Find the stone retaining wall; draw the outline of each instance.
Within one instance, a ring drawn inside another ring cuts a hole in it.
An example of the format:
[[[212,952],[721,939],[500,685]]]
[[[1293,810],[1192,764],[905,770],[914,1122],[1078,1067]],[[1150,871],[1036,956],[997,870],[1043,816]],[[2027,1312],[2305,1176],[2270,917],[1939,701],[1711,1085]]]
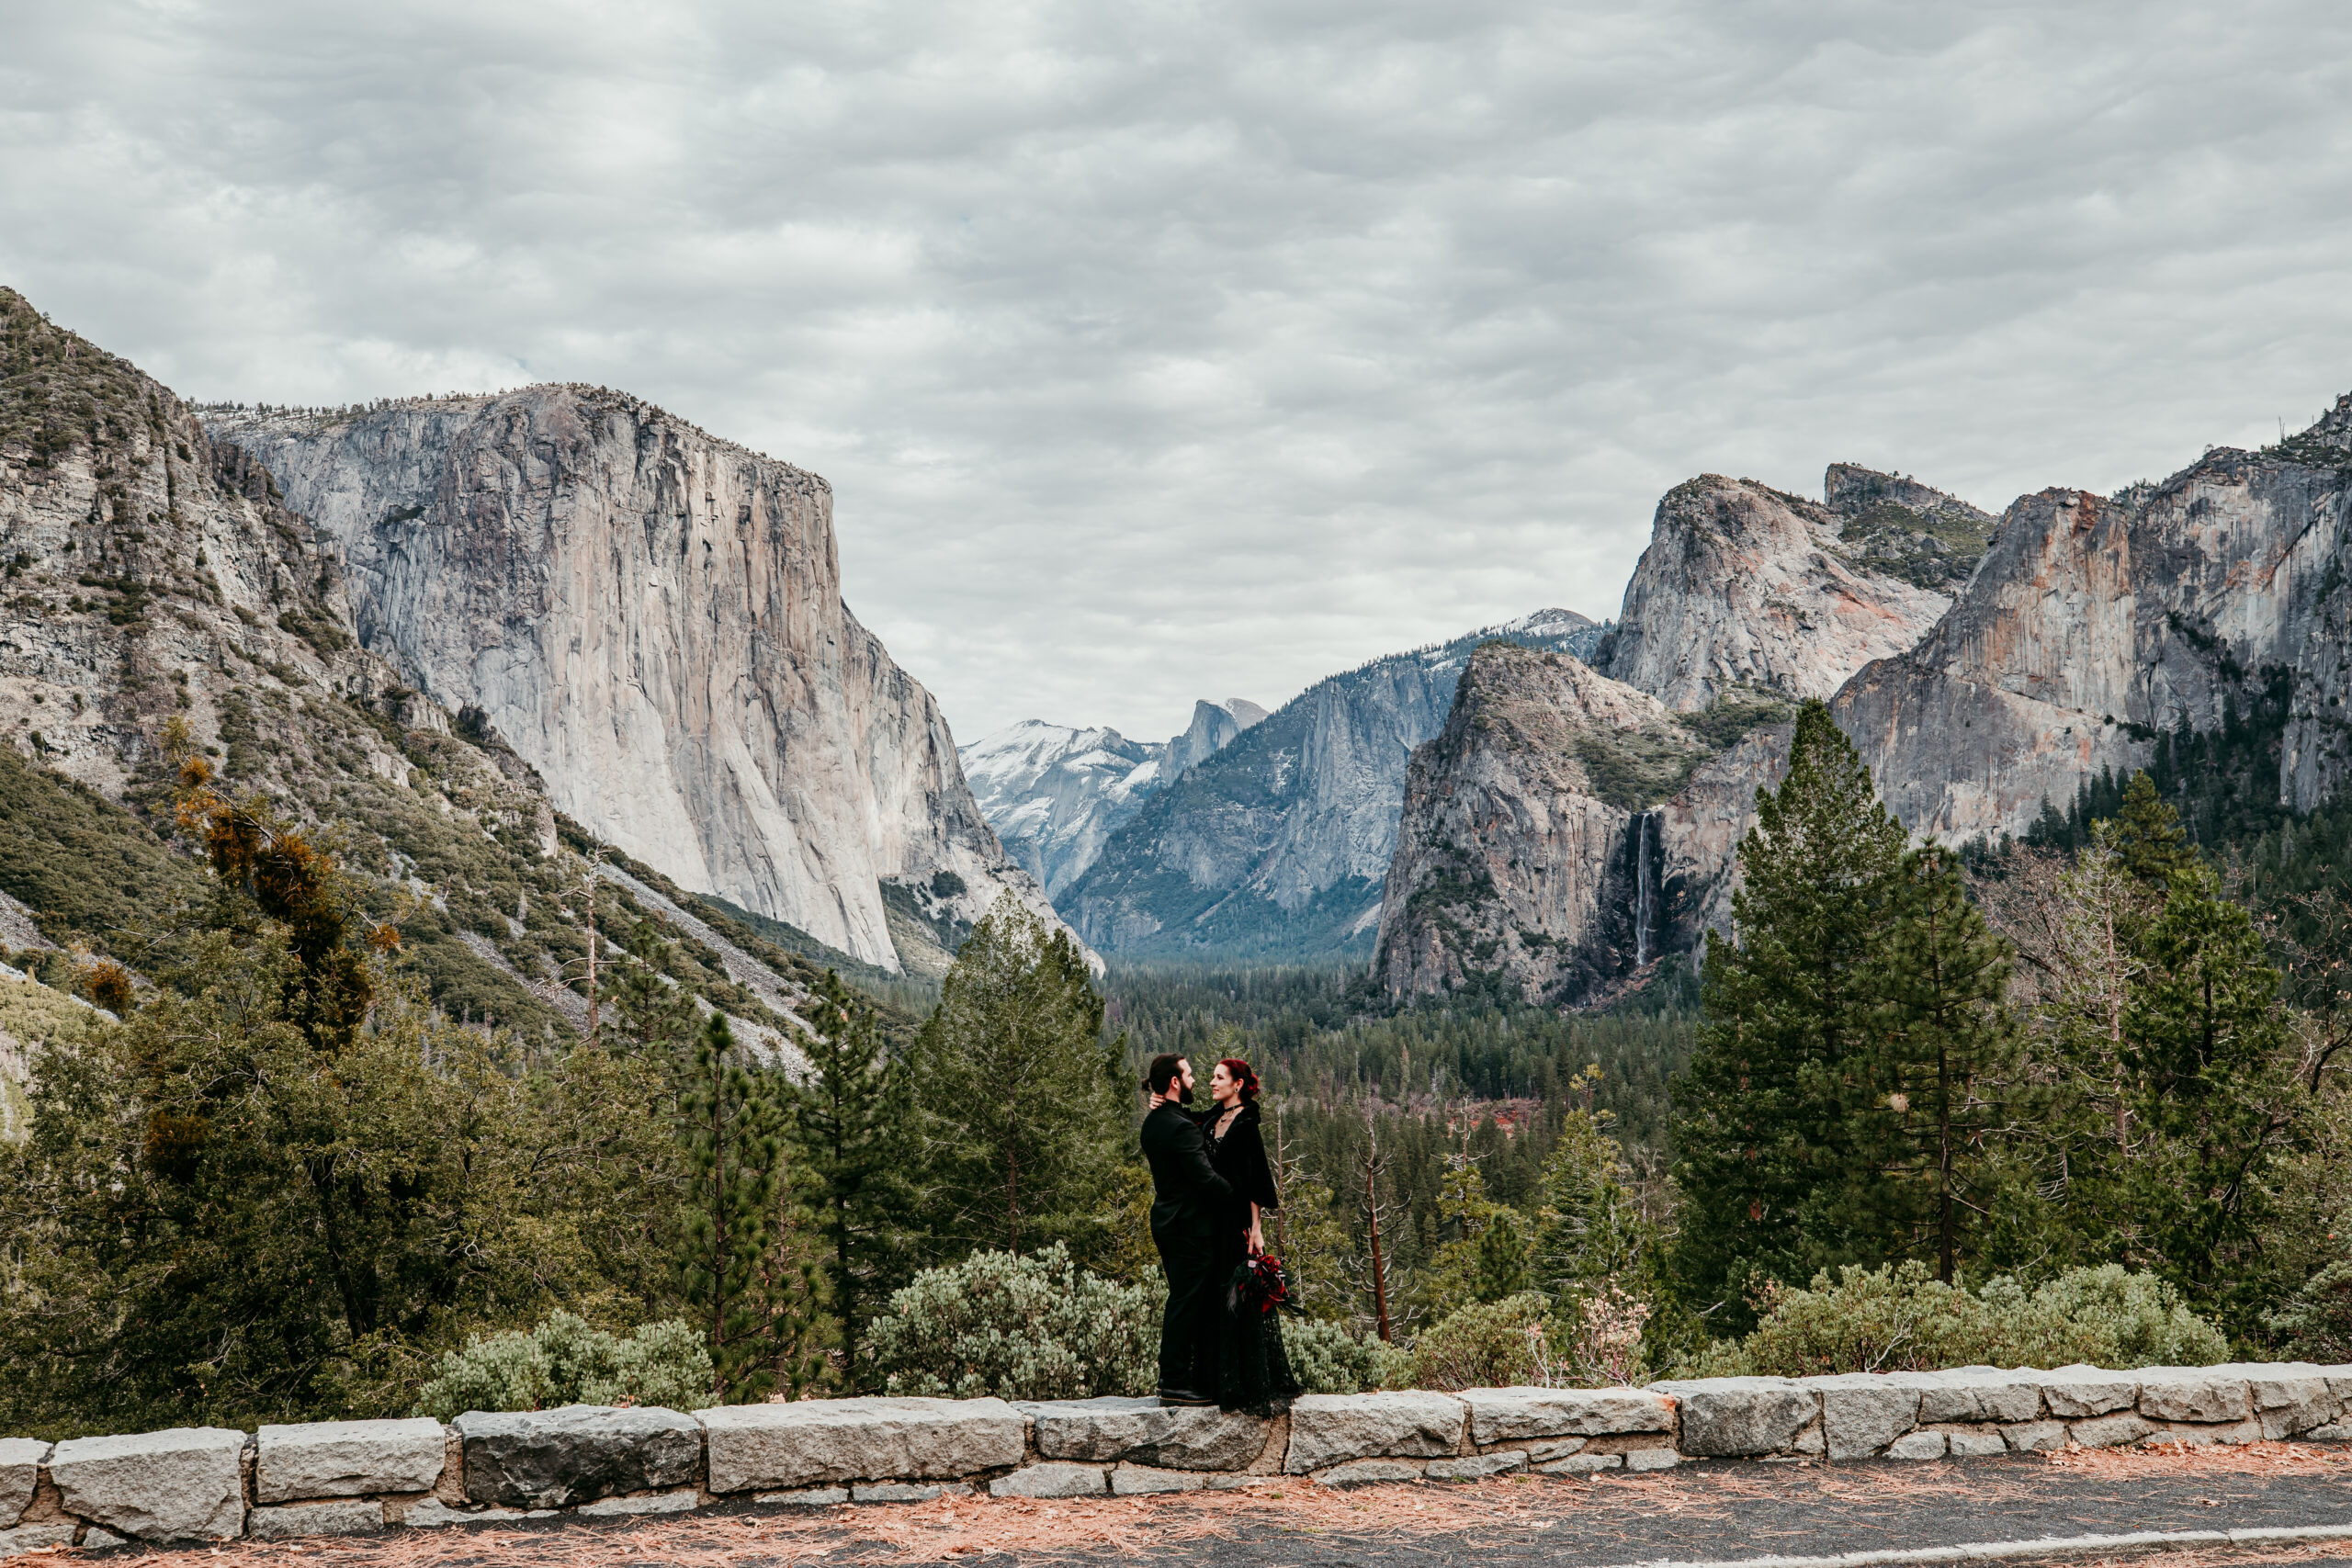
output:
[[[357,1534],[576,1514],[588,1517],[681,1512],[731,1499],[781,1506],[925,1500],[948,1493],[1054,1498],[1229,1489],[1306,1477],[1325,1484],[1668,1469],[1688,1459],[1827,1460],[1960,1458],[2080,1446],[2244,1443],[2267,1438],[2352,1439],[2352,1369],[2295,1363],[2109,1371],[2088,1368],[1703,1380],[1594,1391],[1518,1388],[1306,1396],[1275,1420],[1124,1398],[1033,1403],[866,1398],[725,1407],[696,1413],[575,1405],[539,1413],[468,1413],[447,1427],[426,1418],[263,1427],[254,1434],[207,1427],[48,1443],[0,1438],[0,1556],[46,1546]]]

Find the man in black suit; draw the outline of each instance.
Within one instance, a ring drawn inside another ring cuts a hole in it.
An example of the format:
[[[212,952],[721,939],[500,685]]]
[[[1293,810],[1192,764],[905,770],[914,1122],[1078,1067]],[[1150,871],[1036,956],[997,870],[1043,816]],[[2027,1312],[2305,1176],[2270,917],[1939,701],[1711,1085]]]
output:
[[[1217,1282],[1213,1280],[1213,1201],[1232,1198],[1231,1186],[1212,1168],[1203,1130],[1179,1106],[1191,1100],[1194,1077],[1190,1062],[1180,1055],[1161,1055],[1151,1062],[1145,1085],[1151,1094],[1166,1098],[1144,1118],[1140,1142],[1153,1176],[1155,1197],[1149,1222],[1169,1292],[1159,1348],[1159,1393],[1163,1404],[1214,1404],[1216,1384]]]

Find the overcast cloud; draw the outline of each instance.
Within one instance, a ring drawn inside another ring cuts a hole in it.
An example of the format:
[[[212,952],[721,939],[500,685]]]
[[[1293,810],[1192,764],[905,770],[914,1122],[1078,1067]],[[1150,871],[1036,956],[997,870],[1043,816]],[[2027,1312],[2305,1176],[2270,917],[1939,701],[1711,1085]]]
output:
[[[1202,694],[1277,703],[1337,668],[1549,604],[1613,615],[1661,491],[1700,470],[1749,475],[1814,494],[1831,459],[1907,470],[1992,509],[2050,483],[2106,490],[2308,420],[2352,379],[2352,11],[2339,3],[1504,5],[1295,0],[1213,4],[153,4],[0,2],[0,281],[190,396],[312,403],[566,378],[618,386],[831,480],[848,599],[969,739],[1029,716],[1165,737]]]

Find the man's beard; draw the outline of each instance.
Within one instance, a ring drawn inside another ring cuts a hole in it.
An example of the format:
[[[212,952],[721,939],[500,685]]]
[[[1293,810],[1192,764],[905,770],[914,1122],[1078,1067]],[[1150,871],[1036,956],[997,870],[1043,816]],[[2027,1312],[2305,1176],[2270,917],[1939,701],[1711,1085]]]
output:
[[[1192,1084],[1180,1082],[1175,1087],[1175,1098],[1178,1103],[1189,1105],[1193,1100],[1193,1089]]]

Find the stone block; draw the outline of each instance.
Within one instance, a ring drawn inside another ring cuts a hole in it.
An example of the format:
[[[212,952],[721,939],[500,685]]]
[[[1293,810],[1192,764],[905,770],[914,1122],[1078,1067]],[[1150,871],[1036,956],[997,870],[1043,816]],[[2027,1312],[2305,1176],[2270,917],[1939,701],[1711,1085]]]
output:
[[[81,1545],[84,1551],[96,1551],[122,1546],[129,1544],[129,1539],[115,1534],[93,1524],[85,1530]]]
[[[428,1418],[260,1426],[254,1483],[257,1501],[266,1505],[303,1499],[431,1491],[439,1478],[445,1457],[445,1433],[439,1423]]]
[[[1664,1396],[1640,1389],[1561,1390],[1530,1388],[1479,1388],[1463,1391],[1458,1396],[1469,1409],[1473,1441],[1479,1446],[1545,1438],[1664,1432],[1672,1430],[1674,1407]]]
[[[693,1487],[679,1490],[630,1496],[612,1496],[583,1505],[575,1510],[578,1515],[587,1517],[623,1517],[678,1513],[691,1511],[701,1505],[699,1495]]]
[[[25,1525],[0,1531],[0,1559],[50,1548],[73,1546],[76,1527],[72,1521]]]
[[[2005,1371],[1997,1369],[1972,1367],[1929,1374],[1922,1390],[1920,1423],[2009,1424],[2036,1420],[2041,1414],[2041,1394],[2037,1373],[2027,1371]]]
[[[1891,1443],[1886,1450],[1886,1457],[1898,1460],[1928,1460],[1944,1457],[1947,1451],[1947,1438],[1944,1432],[1938,1430],[1919,1430],[1908,1433]]]
[[[1422,1463],[1400,1459],[1377,1458],[1355,1461],[1337,1465],[1315,1473],[1313,1479],[1320,1484],[1339,1487],[1385,1483],[1410,1482],[1420,1478]]]
[[[1674,1449],[1662,1447],[1625,1450],[1623,1456],[1624,1470],[1633,1472],[1657,1472],[1674,1468],[1681,1461],[1681,1455]]]
[[[1680,1451],[1695,1457],[1746,1457],[1783,1451],[1820,1414],[1819,1393],[1795,1381],[1770,1376],[1665,1382],[1650,1385],[1651,1390],[1676,1399],[1679,1404]]]
[[[2014,1425],[2003,1428],[2003,1436],[2012,1451],[2028,1452],[2048,1452],[2063,1449],[2067,1441],[2067,1429],[2064,1423],[2053,1420],[2045,1420]]]
[[[2266,1438],[2275,1440],[2299,1436],[2335,1421],[2344,1412],[2345,1401],[2334,1391],[2324,1368],[2307,1362],[2233,1364],[2209,1370],[2241,1376],[2245,1381],[2256,1418],[2261,1422]]]
[[[257,1540],[287,1540],[311,1537],[379,1534],[384,1528],[383,1506],[377,1501],[345,1500],[291,1506],[255,1506],[248,1517],[248,1535]]]
[[[78,1438],[57,1444],[46,1464],[66,1510],[120,1534],[150,1541],[234,1539],[243,1533],[245,1514],[240,1458],[246,1437],[243,1432],[212,1427],[181,1427],[153,1433]]]
[[[1548,1475],[1566,1475],[1587,1474],[1623,1468],[1625,1456],[1616,1453],[1601,1454],[1579,1454],[1536,1466],[1537,1472]]]
[[[1043,1461],[990,1482],[989,1492],[992,1496],[1058,1499],[1102,1495],[1109,1491],[1102,1466],[1061,1461]]]
[[[2084,1447],[2115,1447],[2136,1442],[2154,1429],[2153,1425],[2131,1410],[2073,1422],[2069,1430],[2072,1440]]]
[[[860,1483],[850,1490],[854,1500],[860,1504],[909,1504],[933,1501],[944,1495],[942,1485],[935,1483],[916,1483],[887,1482]]]
[[[1458,1452],[1467,1412],[1461,1401],[1448,1394],[1415,1391],[1345,1395],[1303,1395],[1293,1404],[1286,1471],[1294,1474],[1314,1472],[1348,1461],[1378,1457],[1442,1457]]]
[[[407,1506],[401,1523],[410,1528],[440,1528],[449,1526],[491,1524],[557,1517],[561,1511],[554,1508],[526,1510],[493,1507],[472,1509],[456,1509],[436,1497],[422,1499]]]
[[[2235,1422],[2249,1417],[2253,1410],[2245,1379],[2217,1369],[2151,1368],[2137,1373],[2141,1384],[2138,1411],[2150,1419],[2182,1422]]]
[[[1987,1426],[1962,1426],[1945,1428],[1949,1454],[1955,1458],[1990,1457],[2009,1451],[2007,1443],[1998,1427]]]
[[[1826,1447],[1820,1421],[1816,1420],[1799,1432],[1789,1447],[1790,1453],[1802,1456],[1820,1457],[1825,1455]]]
[[[1281,1483],[1283,1478],[1276,1475],[1212,1472],[1204,1477],[1205,1489],[1211,1491],[1223,1491],[1257,1488]]]
[[[562,1507],[607,1496],[677,1486],[694,1481],[702,1449],[702,1430],[694,1416],[658,1407],[623,1408],[575,1404],[541,1412],[465,1412],[453,1424],[463,1444],[465,1495],[473,1502],[526,1508]]]
[[[1239,1470],[1248,1466],[1265,1448],[1272,1423],[1241,1412],[1226,1412],[1211,1407],[1163,1406],[1154,1398],[1105,1397],[1090,1400],[1022,1403],[1013,1406],[1031,1420],[1039,1454],[1048,1458],[1108,1463],[1124,1460],[1144,1465],[1199,1471]]]
[[[2113,1372],[2078,1364],[2039,1374],[2035,1380],[2049,1415],[2069,1420],[2098,1416],[2132,1407],[2139,1396],[2139,1382],[2136,1374]]]
[[[2352,1423],[2339,1422],[2313,1429],[2305,1435],[2307,1438],[2324,1441],[2344,1441],[2352,1440]]]
[[[849,1488],[837,1486],[761,1493],[753,1496],[754,1503],[792,1506],[824,1506],[846,1504],[852,1499]]]
[[[1588,1439],[1581,1438],[1571,1438],[1552,1441],[1531,1444],[1526,1450],[1532,1462],[1540,1464],[1582,1452],[1588,1447]]]
[[[847,1481],[900,1479],[948,1479],[1017,1464],[1023,1459],[1026,1422],[1012,1405],[995,1398],[967,1400],[863,1397],[720,1407],[702,1413],[708,1450],[708,1485],[714,1493],[797,1487]]]
[[[1445,1482],[1468,1482],[1523,1470],[1529,1466],[1530,1457],[1525,1451],[1506,1450],[1493,1453],[1461,1458],[1437,1459],[1429,1461],[1423,1472],[1428,1480]]]
[[[40,1467],[50,1452],[50,1443],[28,1438],[0,1438],[0,1529],[14,1528],[30,1503],[37,1487]]]
[[[2262,1427],[2258,1420],[2249,1417],[2241,1421],[2229,1423],[2163,1423],[2141,1438],[2141,1446],[2153,1448],[2169,1446],[2195,1448],[2252,1444],[2263,1440]]]
[[[1819,1395],[1826,1458],[1837,1461],[1872,1457],[1918,1424],[1923,1387],[1934,1381],[1922,1373],[1851,1373],[1804,1378],[1798,1381]]]
[[[1110,1490],[1114,1496],[1129,1496],[1196,1491],[1204,1487],[1208,1478],[1204,1472],[1122,1464],[1110,1472]]]

